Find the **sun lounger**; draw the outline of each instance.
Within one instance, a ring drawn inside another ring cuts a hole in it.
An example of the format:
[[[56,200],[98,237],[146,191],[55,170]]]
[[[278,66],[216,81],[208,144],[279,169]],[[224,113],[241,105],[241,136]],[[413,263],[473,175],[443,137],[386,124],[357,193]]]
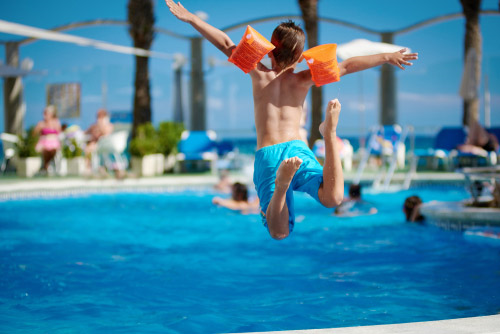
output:
[[[466,133],[462,127],[443,127],[438,133],[435,138],[434,147],[427,149],[419,149],[415,150],[414,157],[416,159],[414,163],[418,166],[420,159],[426,159],[428,166],[433,169],[438,169],[441,165],[446,170],[452,170],[454,167],[455,158],[458,153],[456,149],[457,146],[465,142],[466,137]]]
[[[204,162],[209,162],[212,174],[216,174],[217,170],[217,165],[218,156],[217,152],[216,135],[214,131],[209,130],[207,131],[184,131],[181,136],[181,139],[178,145],[179,152],[177,156],[177,162],[174,171],[176,172],[180,172],[182,164],[186,165],[186,162],[197,165]]]

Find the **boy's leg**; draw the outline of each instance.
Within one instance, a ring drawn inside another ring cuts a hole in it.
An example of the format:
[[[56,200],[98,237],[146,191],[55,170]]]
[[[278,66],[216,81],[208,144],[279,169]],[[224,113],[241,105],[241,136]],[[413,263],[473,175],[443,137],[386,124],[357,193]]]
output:
[[[324,138],[325,144],[325,159],[323,169],[323,182],[318,191],[318,196],[322,204],[327,207],[335,207],[342,203],[344,192],[344,182],[339,149],[337,146],[336,131],[341,106],[338,100],[336,99],[329,102],[326,111],[325,121],[320,126],[320,131]]]
[[[302,162],[301,158],[294,157],[283,160],[276,174],[275,189],[272,197],[266,212],[266,219],[270,235],[274,238],[279,240],[286,238],[289,234],[289,217],[288,208],[286,202],[286,194],[292,180],[296,172],[299,168]]]

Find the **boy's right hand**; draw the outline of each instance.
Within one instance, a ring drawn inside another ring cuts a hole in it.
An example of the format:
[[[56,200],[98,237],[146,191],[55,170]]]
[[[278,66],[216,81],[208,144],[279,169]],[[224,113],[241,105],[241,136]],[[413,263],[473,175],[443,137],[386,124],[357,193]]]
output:
[[[193,14],[183,7],[181,3],[179,2],[176,4],[174,1],[170,0],[165,0],[167,5],[174,16],[175,16],[179,19],[184,22],[188,22],[192,19],[193,15]]]

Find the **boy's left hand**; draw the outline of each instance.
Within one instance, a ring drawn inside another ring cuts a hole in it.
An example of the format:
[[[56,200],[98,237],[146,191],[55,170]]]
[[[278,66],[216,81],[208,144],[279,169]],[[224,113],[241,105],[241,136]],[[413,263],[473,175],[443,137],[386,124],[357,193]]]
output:
[[[414,53],[404,54],[408,50],[405,48],[401,50],[393,53],[388,54],[389,58],[388,63],[398,67],[403,70],[406,68],[402,65],[410,66],[414,65],[407,60],[414,60],[418,59],[418,53]]]

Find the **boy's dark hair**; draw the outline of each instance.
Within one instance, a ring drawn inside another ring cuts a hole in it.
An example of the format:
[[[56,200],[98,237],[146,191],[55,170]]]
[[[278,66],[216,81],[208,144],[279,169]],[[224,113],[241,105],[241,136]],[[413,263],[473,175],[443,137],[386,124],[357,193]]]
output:
[[[232,189],[232,197],[234,201],[240,202],[242,201],[247,202],[248,200],[248,191],[247,186],[241,183],[237,182],[233,184]]]
[[[359,184],[351,184],[349,188],[349,197],[352,198],[360,198],[361,196],[361,185]]]
[[[403,210],[405,214],[407,222],[408,221],[416,221],[420,222],[424,220],[424,217],[419,213],[421,212],[415,213],[414,214],[414,210],[418,210],[420,208],[418,208],[422,203],[422,201],[420,197],[416,196],[411,196],[406,198],[404,203]]]
[[[272,35],[271,42],[275,47],[275,48],[272,52],[274,58],[278,66],[283,69],[291,65],[299,59],[303,51],[305,40],[305,35],[303,30],[291,20],[283,22],[275,28]]]

